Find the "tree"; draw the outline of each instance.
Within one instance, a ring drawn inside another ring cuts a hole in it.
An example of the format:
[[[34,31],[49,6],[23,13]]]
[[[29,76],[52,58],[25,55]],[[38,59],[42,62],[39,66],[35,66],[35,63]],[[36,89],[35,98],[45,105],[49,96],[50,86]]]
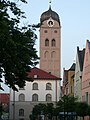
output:
[[[44,104],[38,103],[40,104],[35,105],[32,111],[32,115],[31,115],[33,119],[37,119],[36,118],[38,119],[38,116],[40,119],[40,115],[43,114],[45,115],[46,113],[46,105]]]
[[[61,111],[68,112],[74,112],[75,111],[75,107],[77,99],[78,98],[76,98],[72,96],[67,96],[65,95],[58,101],[57,106],[59,109],[59,113],[60,111],[63,112]]]
[[[89,120],[90,120],[90,105],[88,105],[88,108],[87,113],[89,117]]]
[[[53,103],[42,104],[40,103],[36,105],[35,105],[32,111],[32,114],[33,118],[38,118],[38,115],[40,118],[41,115],[48,116],[49,120],[50,118],[51,120],[54,113],[52,112],[54,112],[54,108]]]
[[[54,114],[54,108],[53,103],[47,103],[46,109],[46,113],[47,113],[49,119],[51,120]]]
[[[1,0],[0,3],[0,82],[3,82],[2,77],[3,75],[5,79],[5,84],[12,88],[12,89],[17,90],[18,90],[16,86],[23,87],[25,84],[26,80],[28,81],[32,81],[32,79],[28,78],[28,73],[32,67],[36,65],[38,62],[39,57],[37,56],[37,52],[35,48],[34,49],[35,42],[37,38],[36,34],[34,32],[34,28],[32,27],[37,27],[39,25],[31,27],[33,26],[29,25],[28,25],[21,28],[19,27],[20,21],[21,18],[25,18],[24,13],[18,8],[16,3],[9,0]],[[26,1],[24,0],[19,0],[22,2],[26,3]],[[0,87],[1,90],[3,88],[1,87]]]
[[[73,116],[74,111],[75,113],[75,110],[77,98],[73,97],[74,96],[70,96],[66,95],[68,96],[64,95],[57,103],[57,113],[58,111],[57,115],[59,115],[60,111],[62,113],[59,117],[61,118],[64,117],[64,120],[65,120],[65,117],[74,117],[72,116],[69,116],[69,112],[72,113]],[[71,118],[67,118],[69,119]],[[72,118],[72,119],[73,119],[74,118]]]
[[[84,116],[87,116],[88,114],[88,104],[85,102],[77,102],[76,108],[76,112],[78,116],[82,116],[83,118],[83,120],[84,120]]]

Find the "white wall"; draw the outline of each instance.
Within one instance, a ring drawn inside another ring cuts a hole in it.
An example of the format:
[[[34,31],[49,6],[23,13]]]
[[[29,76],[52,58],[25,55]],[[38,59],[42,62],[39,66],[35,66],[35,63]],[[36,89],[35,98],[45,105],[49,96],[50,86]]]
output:
[[[45,101],[45,100],[46,96],[45,98],[46,94],[51,94],[52,96],[52,101],[56,101],[56,90],[57,92],[57,100],[59,100],[60,94],[60,88],[59,84],[60,86],[60,82],[58,79],[56,83],[56,80],[34,80],[34,82],[26,82],[25,90],[19,90],[19,92],[15,92],[15,101],[18,101],[18,97],[22,92],[25,96],[25,101],[32,101],[32,95],[36,93],[37,94],[39,95],[39,101]],[[52,90],[46,90],[46,83],[48,83],[49,81],[52,85]],[[32,90],[32,84],[36,82],[37,84],[38,82],[38,90]],[[11,89],[10,94],[10,101],[13,101],[13,92]]]

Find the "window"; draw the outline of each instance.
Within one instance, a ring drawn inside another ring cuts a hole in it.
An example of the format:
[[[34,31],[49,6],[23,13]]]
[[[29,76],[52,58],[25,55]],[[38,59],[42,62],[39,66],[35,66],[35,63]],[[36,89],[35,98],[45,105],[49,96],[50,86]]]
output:
[[[51,102],[52,98],[51,94],[47,94],[46,97],[46,101]]]
[[[20,94],[19,97],[19,101],[25,101],[25,95],[24,94]]]
[[[43,31],[46,33],[47,33],[47,30]]]
[[[85,97],[83,95],[82,97],[82,101],[84,102],[85,101]]]
[[[49,46],[49,40],[47,38],[45,41],[45,46]]]
[[[38,84],[37,83],[33,83],[33,90],[38,90]]]
[[[57,30],[55,30],[54,33],[57,33]]]
[[[49,56],[49,52],[47,51],[45,51],[44,56],[44,58],[48,58]]]
[[[35,74],[34,77],[35,78],[39,77]]]
[[[19,109],[19,116],[24,116],[24,109]]]
[[[66,95],[68,95],[68,88],[66,88]]]
[[[37,94],[33,94],[32,97],[32,101],[35,101],[33,102],[38,101],[38,95]]]
[[[51,90],[51,83],[47,83],[46,86],[46,90]]]
[[[51,53],[51,58],[56,58],[56,52],[54,51],[52,52]]]
[[[51,42],[51,46],[54,47],[56,46],[56,43],[54,38]]]
[[[85,100],[88,104],[88,92],[86,92],[85,97],[86,95],[86,100]]]

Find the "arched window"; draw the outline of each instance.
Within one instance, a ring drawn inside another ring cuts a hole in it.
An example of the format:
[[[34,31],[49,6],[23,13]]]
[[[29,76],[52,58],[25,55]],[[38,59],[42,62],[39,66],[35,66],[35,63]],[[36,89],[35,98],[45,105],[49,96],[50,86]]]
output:
[[[56,58],[56,52],[54,51],[52,52],[51,53],[51,58]]]
[[[38,84],[37,83],[33,83],[33,90],[38,90]]]
[[[56,42],[55,39],[52,39],[51,44],[52,47],[55,47],[56,46]]]
[[[46,90],[51,90],[51,83],[47,83],[46,86]]]
[[[45,51],[44,56],[44,58],[48,58],[49,56],[49,52],[47,51]]]
[[[38,95],[37,94],[33,94],[32,97],[32,101],[35,101],[33,102],[38,101]]]
[[[25,95],[24,94],[20,94],[19,97],[19,101],[25,101]]]
[[[49,40],[47,38],[45,41],[45,46],[49,46]]]
[[[19,116],[24,116],[24,109],[19,109]]]
[[[51,102],[52,101],[52,97],[51,94],[47,94],[46,97],[46,101]]]

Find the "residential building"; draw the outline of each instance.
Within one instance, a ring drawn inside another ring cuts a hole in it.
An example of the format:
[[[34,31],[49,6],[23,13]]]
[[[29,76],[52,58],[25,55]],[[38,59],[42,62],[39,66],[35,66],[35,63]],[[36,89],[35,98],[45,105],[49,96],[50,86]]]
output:
[[[60,82],[60,78],[57,77],[40,69],[35,67],[36,68],[32,68],[31,72],[28,73],[29,76],[33,78],[34,81],[32,82],[26,82],[26,86],[23,88],[19,88],[19,92],[18,92],[11,90],[10,95],[10,120],[15,118],[15,119],[20,120],[29,120],[29,116],[31,113],[34,106],[35,105],[41,103],[45,104],[47,103],[51,103],[55,104],[59,99],[60,93],[60,88],[59,84]]]
[[[82,88],[81,87],[82,81],[82,77],[83,67],[84,59],[85,49],[81,50],[79,50],[79,47],[77,47],[76,60],[75,72],[74,79],[74,97],[77,97],[78,101],[81,101],[81,92]]]
[[[73,63],[71,67],[69,68],[71,69],[65,70],[64,68],[63,77],[63,88],[64,94],[62,95],[68,95],[73,96],[74,94],[74,81],[75,67],[75,63]]]
[[[89,105],[90,103],[90,41],[88,40],[87,39],[86,44],[85,54],[84,61],[83,69],[82,80],[82,101],[84,101],[88,103]]]
[[[65,67],[63,70],[63,81],[62,92],[62,96],[67,95],[68,95],[68,70],[65,70]]]

